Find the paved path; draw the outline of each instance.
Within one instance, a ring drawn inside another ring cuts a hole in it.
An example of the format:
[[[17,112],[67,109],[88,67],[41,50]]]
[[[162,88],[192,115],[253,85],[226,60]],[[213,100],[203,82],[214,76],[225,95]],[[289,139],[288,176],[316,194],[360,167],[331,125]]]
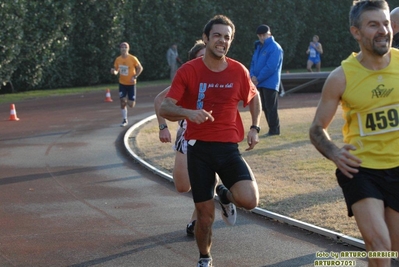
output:
[[[0,104],[0,267],[17,266],[132,266],[136,267],[153,266],[195,266],[199,255],[194,240],[185,235],[185,225],[193,207],[190,195],[176,193],[173,184],[154,174],[133,161],[123,146],[123,138],[127,129],[119,127],[120,114],[116,91],[111,89],[112,103],[104,102],[105,91],[42,99],[34,99],[15,103],[17,114],[21,121],[9,121],[9,104]],[[271,267],[314,266],[317,252],[360,251],[356,248],[339,244],[322,236],[239,210],[236,227],[227,227],[222,220],[218,209],[213,232],[213,253],[215,267],[245,266],[252,267],[258,266]],[[153,114],[153,98],[163,87],[139,88],[137,105],[133,111],[129,109],[129,126]],[[367,266],[363,259],[355,259],[357,266]]]

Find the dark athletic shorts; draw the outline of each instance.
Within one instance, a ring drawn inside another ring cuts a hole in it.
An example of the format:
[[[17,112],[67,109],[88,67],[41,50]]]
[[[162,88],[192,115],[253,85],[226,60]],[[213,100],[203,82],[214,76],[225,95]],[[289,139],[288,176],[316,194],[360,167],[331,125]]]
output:
[[[251,170],[241,155],[238,149],[238,144],[234,143],[210,142],[205,142],[197,140],[194,145],[190,145],[190,141],[188,142],[187,151],[187,155],[188,169],[194,202],[197,203],[213,199],[214,195],[215,179],[215,173],[217,173],[225,186],[229,189],[237,182],[243,180],[255,180]]]
[[[345,199],[348,211],[348,216],[352,218],[353,214],[351,206],[359,200],[366,198],[373,198],[383,200],[385,207],[389,207],[399,212],[399,167],[381,170],[364,168],[360,167],[358,173],[353,175],[353,179],[346,177],[338,168],[336,171],[336,175],[338,183],[342,189]]]
[[[127,85],[119,84],[119,96],[120,98],[124,98],[127,96],[128,96],[128,100],[135,101],[136,97],[136,85]]]

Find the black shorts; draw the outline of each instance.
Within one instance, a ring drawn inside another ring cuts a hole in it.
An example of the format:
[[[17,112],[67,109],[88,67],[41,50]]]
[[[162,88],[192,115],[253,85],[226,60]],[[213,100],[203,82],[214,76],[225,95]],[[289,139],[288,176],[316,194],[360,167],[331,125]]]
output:
[[[135,101],[136,97],[136,85],[127,85],[119,84],[119,97],[122,98],[126,98],[126,96],[128,96],[128,100],[133,101]]]
[[[250,168],[241,155],[238,149],[238,144],[234,143],[210,142],[196,141],[194,145],[190,145],[188,141],[187,152],[187,157],[188,169],[194,202],[197,203],[213,199],[214,195],[215,181],[215,173],[217,173],[225,186],[229,189],[237,182],[243,180],[255,180]]]
[[[348,217],[354,216],[351,207],[351,206],[358,201],[365,198],[373,198],[382,200],[385,207],[389,207],[399,212],[399,167],[381,170],[364,168],[360,167],[358,173],[353,175],[352,179],[345,176],[338,168],[336,171],[336,175],[338,183],[342,189],[348,211]]]

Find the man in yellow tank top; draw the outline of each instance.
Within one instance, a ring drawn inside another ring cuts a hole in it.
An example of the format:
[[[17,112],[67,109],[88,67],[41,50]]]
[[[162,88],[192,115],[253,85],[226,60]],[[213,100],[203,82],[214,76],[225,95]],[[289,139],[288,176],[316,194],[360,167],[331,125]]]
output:
[[[141,64],[137,58],[129,53],[129,44],[126,42],[122,42],[120,45],[120,49],[121,55],[115,59],[113,68],[111,68],[111,74],[115,75],[119,75],[119,92],[122,120],[121,127],[126,126],[128,122],[127,117],[127,105],[132,108],[135,106],[136,92],[136,87],[137,79],[143,70],[143,68]]]
[[[392,33],[388,3],[384,0],[354,1],[350,14],[350,32],[360,47],[360,52],[351,54],[338,68],[331,72],[325,83],[315,117],[309,131],[311,141],[317,150],[337,166],[336,174],[337,180],[343,192],[348,210],[348,216],[354,216],[370,256],[372,252],[381,251],[390,251],[392,257],[398,257],[399,243],[399,50],[391,49]],[[345,123],[342,129],[345,144],[341,149],[330,139],[327,130],[339,105],[342,106]],[[380,258],[369,257],[369,266],[392,266],[390,257]]]

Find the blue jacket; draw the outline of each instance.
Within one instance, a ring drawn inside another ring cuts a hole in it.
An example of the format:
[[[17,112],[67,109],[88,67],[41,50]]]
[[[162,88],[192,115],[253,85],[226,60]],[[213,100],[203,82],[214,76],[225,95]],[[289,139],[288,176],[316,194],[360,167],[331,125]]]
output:
[[[282,65],[283,63],[283,51],[280,45],[275,41],[273,36],[268,37],[262,46],[259,40],[255,42],[255,50],[252,59],[250,69],[250,75],[256,77],[258,81],[257,88],[262,87],[272,89],[278,91],[280,86]]]

